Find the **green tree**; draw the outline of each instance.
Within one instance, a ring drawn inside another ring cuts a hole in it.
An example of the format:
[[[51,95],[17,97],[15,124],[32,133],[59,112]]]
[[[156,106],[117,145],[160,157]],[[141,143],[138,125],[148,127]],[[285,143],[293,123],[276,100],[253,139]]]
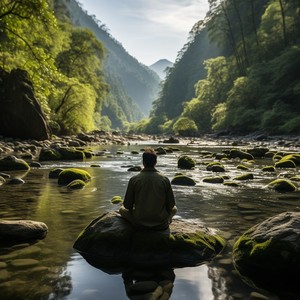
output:
[[[173,131],[177,134],[179,134],[183,136],[195,136],[198,132],[198,128],[195,122],[192,120],[186,117],[181,117],[174,123],[173,127]]]

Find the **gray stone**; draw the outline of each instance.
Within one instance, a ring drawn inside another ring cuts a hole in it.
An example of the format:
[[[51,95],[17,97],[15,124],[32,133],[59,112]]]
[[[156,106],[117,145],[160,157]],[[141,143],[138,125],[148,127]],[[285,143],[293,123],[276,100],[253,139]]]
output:
[[[27,220],[8,221],[4,220],[0,220],[0,241],[3,243],[7,242],[8,243],[15,243],[34,240],[42,239],[47,235],[48,228],[45,223],[35,221]]]

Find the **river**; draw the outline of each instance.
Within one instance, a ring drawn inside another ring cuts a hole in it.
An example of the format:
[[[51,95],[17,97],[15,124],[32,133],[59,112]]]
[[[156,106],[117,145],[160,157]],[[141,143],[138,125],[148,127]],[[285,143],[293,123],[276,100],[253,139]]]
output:
[[[136,173],[126,171],[129,165],[141,165],[141,149],[147,146],[158,147],[162,145],[155,142],[138,142],[123,146],[101,146],[93,147],[94,152],[105,151],[105,155],[97,156],[82,162],[75,161],[47,162],[43,163],[41,168],[33,168],[27,173],[9,173],[13,176],[22,177],[26,183],[19,185],[4,184],[0,186],[0,218],[8,220],[27,219],[45,222],[50,230],[45,239],[32,244],[23,244],[10,247],[0,247],[0,299],[70,299],[74,300],[111,299],[117,300],[128,299],[125,289],[124,281],[127,274],[110,274],[104,270],[100,270],[88,264],[72,247],[77,236],[90,221],[105,212],[117,210],[119,206],[111,203],[112,197],[117,195],[124,196],[128,180]],[[232,147],[226,144],[220,145],[212,143],[199,142],[190,144],[163,145],[178,148],[174,152],[159,156],[157,168],[171,180],[178,171],[177,166],[177,158],[184,153],[189,155],[197,161],[196,169],[182,172],[192,177],[197,183],[194,187],[173,186],[178,208],[177,218],[196,219],[206,225],[220,230],[221,234],[227,241],[227,248],[211,262],[200,266],[168,270],[173,276],[174,285],[170,299],[177,300],[187,299],[194,300],[268,299],[272,300],[283,299],[273,291],[261,290],[246,283],[234,269],[231,258],[232,247],[236,239],[249,228],[271,216],[286,211],[300,211],[300,193],[281,194],[265,188],[266,184],[276,177],[289,172],[300,175],[298,169],[278,171],[274,175],[261,172],[261,166],[272,164],[271,160],[256,159],[249,167],[254,176],[254,180],[241,182],[239,187],[233,187],[220,184],[211,184],[202,182],[203,177],[212,175],[211,171],[206,171],[205,163],[213,160],[202,155],[206,151],[219,152]],[[57,180],[48,178],[49,170],[55,167],[77,167],[87,170],[94,177],[83,190],[70,190],[57,184]],[[226,174],[232,178],[244,172],[237,168],[238,160],[224,161]],[[90,167],[96,163],[101,167]],[[136,150],[140,154],[131,154]]]

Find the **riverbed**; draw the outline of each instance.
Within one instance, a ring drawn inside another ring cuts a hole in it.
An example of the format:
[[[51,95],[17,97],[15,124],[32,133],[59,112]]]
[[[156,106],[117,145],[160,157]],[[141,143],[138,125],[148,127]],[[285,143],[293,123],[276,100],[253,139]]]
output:
[[[172,274],[173,287],[170,299],[179,300],[185,299],[194,300],[269,299],[273,300],[284,299],[278,292],[256,288],[243,279],[234,268],[231,258],[232,247],[237,238],[249,228],[271,216],[287,211],[300,211],[300,192],[284,194],[265,188],[275,178],[299,174],[298,168],[290,170],[286,169],[276,170],[276,173],[265,173],[261,171],[262,166],[273,164],[271,159],[256,159],[251,163],[244,163],[254,175],[254,179],[240,182],[238,187],[206,183],[201,180],[207,176],[212,176],[212,172],[206,170],[206,163],[213,161],[209,153],[221,152],[232,148],[232,145],[201,141],[192,143],[168,144],[160,144],[156,141],[136,141],[126,145],[93,146],[92,150],[99,155],[83,161],[43,162],[41,168],[33,168],[28,172],[9,172],[10,176],[22,177],[26,183],[19,185],[1,184],[0,189],[0,218],[7,220],[27,219],[45,222],[50,230],[45,239],[31,244],[22,244],[11,247],[0,247],[0,299],[78,299],[82,300],[103,299],[128,299],[125,288],[125,281],[131,276],[134,281],[134,271],[130,274],[113,273],[95,268],[85,261],[73,248],[73,244],[79,234],[93,219],[106,212],[118,210],[119,206],[110,202],[115,195],[124,196],[129,178],[137,173],[127,171],[130,166],[141,166],[141,149],[148,147],[168,147],[174,150],[158,157],[157,169],[163,173],[171,180],[179,171],[191,177],[197,182],[193,187],[173,186],[178,209],[177,218],[194,219],[210,227],[218,229],[227,242],[227,248],[212,261],[199,266],[169,270],[160,270],[166,274]],[[57,179],[48,179],[49,170],[55,167],[77,167],[88,171],[94,177],[83,190],[70,190],[57,184]],[[197,163],[195,169],[182,171],[177,169],[177,160],[181,154],[186,154],[194,158]],[[241,161],[237,159],[223,161],[226,170],[225,174],[230,179],[246,172],[237,168]],[[299,299],[294,293],[289,299]],[[277,150],[291,150],[278,147]]]

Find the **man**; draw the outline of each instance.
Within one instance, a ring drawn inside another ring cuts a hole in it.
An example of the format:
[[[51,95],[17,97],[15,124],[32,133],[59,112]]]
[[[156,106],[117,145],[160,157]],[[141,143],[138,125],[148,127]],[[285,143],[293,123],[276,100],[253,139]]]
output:
[[[137,175],[132,177],[129,181],[123,204],[119,211],[121,215],[135,226],[139,228],[144,228],[156,230],[162,230],[167,229],[172,220],[172,217],[176,214],[177,210],[171,185],[169,179],[158,172],[155,168],[157,161],[157,155],[153,149],[149,148],[143,154],[143,161],[144,169]]]

